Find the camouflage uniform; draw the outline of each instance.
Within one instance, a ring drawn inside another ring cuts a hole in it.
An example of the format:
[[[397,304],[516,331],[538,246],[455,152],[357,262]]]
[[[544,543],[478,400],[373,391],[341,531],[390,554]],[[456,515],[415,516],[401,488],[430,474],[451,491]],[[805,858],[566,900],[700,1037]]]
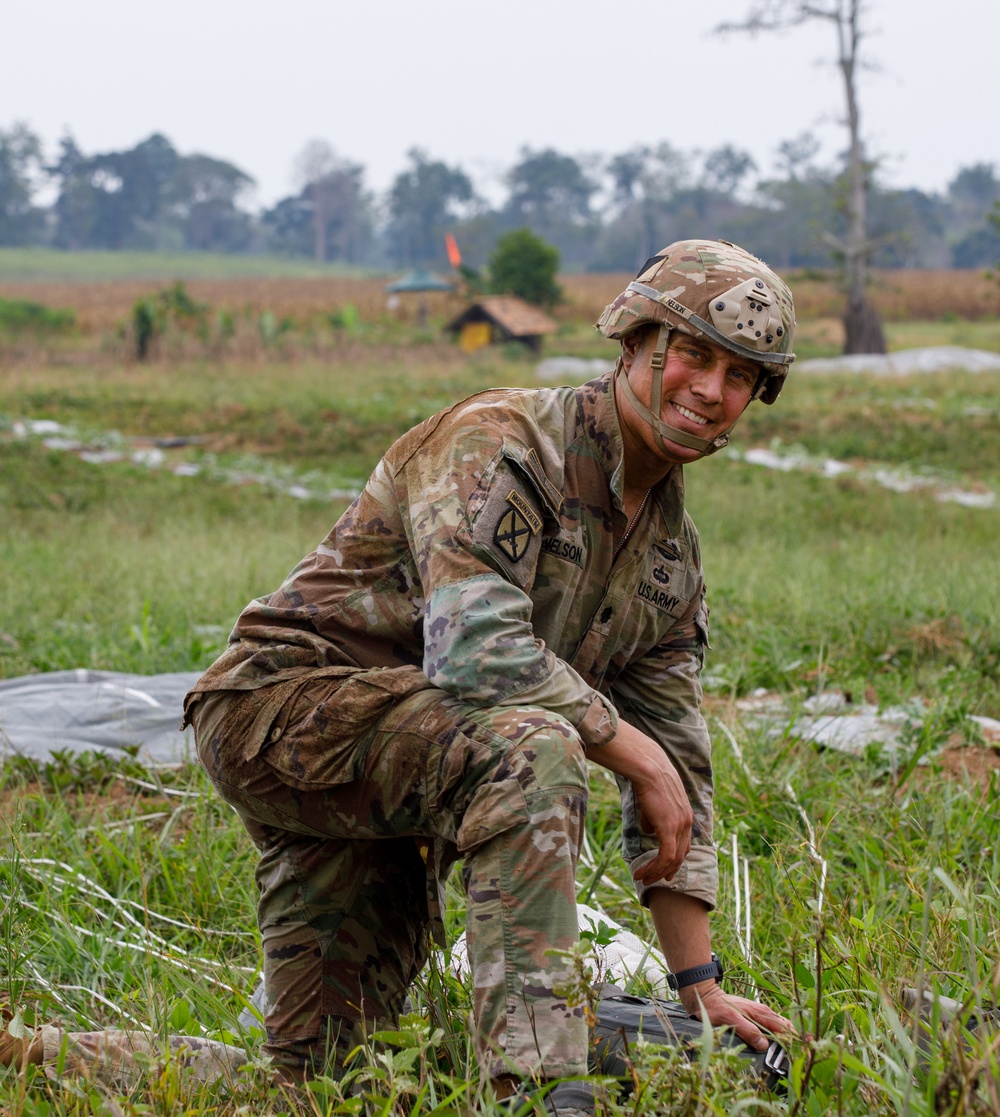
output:
[[[426,955],[427,929],[440,933],[441,888],[449,866],[462,857],[478,1034],[485,1073],[556,1076],[585,1071],[586,1022],[555,993],[563,967],[546,952],[577,941],[574,876],[586,804],[585,749],[612,739],[620,715],[662,744],[685,782],[695,815],[692,850],[669,886],[714,905],[718,872],[712,838],[712,775],[699,678],[708,625],[697,533],[683,509],[682,471],[676,466],[655,489],[628,537],[622,505],[623,454],[610,373],[580,388],[483,392],[426,420],[394,444],[326,539],[292,571],[278,591],[249,604],[238,620],[227,648],[186,701],[201,757],[222,795],[235,806],[261,853],[257,879],[266,986],[267,1053],[293,1066],[329,1044],[341,1060],[365,1024],[391,1022]],[[631,862],[653,856],[656,841],[642,831],[630,784],[623,784],[624,856]]]
[[[244,1049],[220,1041],[185,1035],[158,1036],[144,1029],[105,1029],[88,1032],[68,1031],[57,1025],[44,1024],[29,1035],[13,1037],[7,1030],[0,1034],[0,1067],[14,1066],[20,1069],[29,1064],[41,1066],[48,1077],[58,1080],[71,1075],[85,1077],[116,1090],[132,1090],[139,1084],[144,1072],[159,1075],[169,1063],[197,1080],[210,1083],[222,1078],[233,1083],[249,1061]]]

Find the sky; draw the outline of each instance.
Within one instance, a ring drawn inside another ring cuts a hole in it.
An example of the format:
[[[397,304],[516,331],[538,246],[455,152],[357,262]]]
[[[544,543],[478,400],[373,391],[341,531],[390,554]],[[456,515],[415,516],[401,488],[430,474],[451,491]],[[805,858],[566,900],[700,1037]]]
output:
[[[158,130],[183,154],[198,152],[231,161],[257,180],[252,203],[265,206],[298,189],[296,158],[310,140],[325,139],[341,157],[366,167],[368,186],[382,192],[408,163],[409,148],[463,167],[486,197],[500,197],[503,174],[526,147],[579,155],[606,155],[666,141],[683,152],[707,151],[727,143],[750,152],[763,175],[774,170],[778,144],[808,132],[821,142],[819,162],[830,163],[845,146],[844,96],[835,58],[834,28],[824,21],[779,34],[719,36],[712,31],[721,22],[745,17],[747,0],[648,0],[644,5],[567,0],[352,0],[171,0],[171,4],[140,4],[133,0],[7,0],[0,46],[0,129],[22,120],[40,135],[50,156],[67,130],[87,154],[130,147]],[[863,54],[874,66],[859,77],[862,132],[887,185],[941,192],[960,167],[982,162],[1000,164],[1000,83],[995,53],[1000,34],[1000,5],[979,0],[868,0]]]

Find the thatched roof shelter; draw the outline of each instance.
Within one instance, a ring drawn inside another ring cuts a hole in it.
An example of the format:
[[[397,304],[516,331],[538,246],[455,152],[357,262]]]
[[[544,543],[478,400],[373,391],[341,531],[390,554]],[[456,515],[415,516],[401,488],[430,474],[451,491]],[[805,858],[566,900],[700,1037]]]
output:
[[[468,352],[488,344],[517,341],[536,351],[540,348],[542,336],[557,331],[559,325],[542,310],[513,295],[493,295],[480,298],[471,304],[457,316],[444,326],[444,330],[458,336],[461,347]]]

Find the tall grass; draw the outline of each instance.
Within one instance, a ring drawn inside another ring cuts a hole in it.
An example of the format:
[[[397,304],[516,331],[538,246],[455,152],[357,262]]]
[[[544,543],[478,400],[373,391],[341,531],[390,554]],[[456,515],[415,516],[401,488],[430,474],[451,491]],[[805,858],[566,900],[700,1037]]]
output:
[[[636,1094],[606,1097],[609,1113],[959,1114],[997,1112],[997,1042],[939,1020],[922,1029],[901,1007],[904,988],[938,991],[982,1015],[1000,983],[1000,822],[998,777],[956,775],[955,753],[988,762],[963,715],[1000,716],[1000,586],[996,510],[968,509],[849,481],[764,471],[720,454],[688,470],[688,501],[702,534],[713,619],[707,712],[714,737],[722,891],[713,934],[735,990],[755,988],[799,1023],[787,1097],[766,1097],[720,1054],[689,1062],[639,1051]],[[236,1023],[257,978],[252,846],[194,767],[156,775],[64,758],[39,771],[8,763],[0,790],[0,1004],[22,1009],[28,1023],[59,1018],[69,1027],[138,1026],[253,1041]],[[124,464],[90,465],[69,453],[8,437],[0,436],[0,675],[82,666],[143,672],[200,669],[217,653],[237,612],[250,597],[269,591],[330,526],[345,500],[296,500],[256,484],[235,485]],[[341,363],[7,368],[0,376],[0,412],[9,421],[29,415],[142,437],[181,432],[205,440],[169,453],[255,456],[300,474],[325,466],[344,483],[361,481],[388,439],[443,403],[491,382],[531,383],[532,364],[492,354],[468,363],[450,351],[364,351]],[[239,1083],[199,1086],[173,1065],[150,1066],[136,1085],[118,1090],[31,1073],[0,1073],[0,1107],[13,1114],[373,1112],[398,1115],[493,1112],[470,1051],[467,988],[441,961],[424,975],[401,1033],[345,1084],[323,1079],[303,1101],[280,1095],[253,1064]],[[997,485],[999,450],[971,408],[994,409],[998,378],[982,375],[893,382],[853,377],[794,378],[776,408],[754,410],[739,429],[744,447],[785,435],[821,453],[953,466],[966,482]],[[927,711],[892,763],[874,750],[853,759],[744,719],[736,701],[760,686],[782,695],[791,721],[800,701],[826,687],[885,707],[920,695]],[[615,791],[602,772],[594,772],[580,894],[647,939],[653,935],[615,851],[621,830]],[[749,959],[735,923],[737,900],[752,909]],[[448,932],[461,930],[464,900],[453,878]]]

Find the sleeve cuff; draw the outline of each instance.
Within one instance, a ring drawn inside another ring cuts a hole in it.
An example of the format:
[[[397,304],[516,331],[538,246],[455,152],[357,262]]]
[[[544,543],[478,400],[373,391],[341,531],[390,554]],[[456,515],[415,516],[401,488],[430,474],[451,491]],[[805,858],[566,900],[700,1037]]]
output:
[[[634,880],[640,904],[645,907],[649,907],[649,894],[651,890],[661,888],[690,895],[702,901],[712,910],[716,907],[718,887],[718,863],[715,848],[708,846],[693,846],[684,862],[670,881],[662,879],[647,885]],[[632,875],[656,856],[656,851],[646,851],[628,864]]]
[[[576,728],[584,745],[588,747],[608,744],[615,736],[618,729],[618,715],[614,707],[601,696],[596,696],[584,717]]]

